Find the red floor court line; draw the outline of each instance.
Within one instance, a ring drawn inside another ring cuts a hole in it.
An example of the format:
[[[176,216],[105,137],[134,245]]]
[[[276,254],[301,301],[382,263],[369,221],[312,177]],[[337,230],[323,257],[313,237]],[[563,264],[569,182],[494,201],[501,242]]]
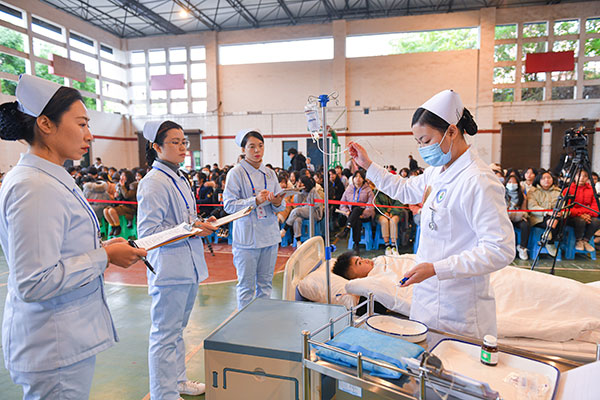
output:
[[[235,280],[237,279],[236,271],[233,262],[233,256],[231,252],[231,246],[226,244],[213,244],[214,256],[205,248],[205,256],[208,268],[209,277],[200,284],[207,284]],[[108,283],[137,286],[147,286],[146,268],[143,262],[139,261],[127,269],[125,269],[112,265],[108,267],[105,273],[105,281]],[[279,248],[275,271],[276,272],[283,270],[289,257],[294,251],[293,247]]]

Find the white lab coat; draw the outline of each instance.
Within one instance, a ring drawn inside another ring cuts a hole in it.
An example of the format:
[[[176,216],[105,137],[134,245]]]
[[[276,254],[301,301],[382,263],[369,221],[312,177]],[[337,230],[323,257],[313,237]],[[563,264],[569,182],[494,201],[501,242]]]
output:
[[[421,203],[426,192],[430,193],[424,203],[421,214],[421,224],[420,243],[416,258],[417,263],[432,262],[437,274],[414,287],[410,318],[420,321],[433,328],[478,338],[488,334],[496,335],[496,314],[494,294],[489,282],[489,274],[506,266],[515,258],[515,243],[513,227],[508,217],[504,199],[504,188],[487,165],[480,159],[474,149],[470,148],[445,171],[440,167],[428,167],[422,175],[408,179],[393,175],[374,163],[368,169],[367,176],[379,189],[393,198],[408,204]]]
[[[112,346],[118,339],[105,298],[102,275],[107,266],[107,254],[100,246],[95,215],[71,176],[60,166],[31,154],[23,154],[18,164],[7,174],[0,191],[0,241],[9,266],[8,289],[4,313],[2,336],[5,365],[10,371],[32,372],[53,370],[71,365],[88,358]]]

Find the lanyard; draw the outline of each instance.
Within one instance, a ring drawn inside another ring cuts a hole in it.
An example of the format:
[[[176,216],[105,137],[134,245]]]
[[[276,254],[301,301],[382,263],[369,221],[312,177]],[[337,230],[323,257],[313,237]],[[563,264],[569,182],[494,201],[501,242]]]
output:
[[[156,169],[160,171],[165,174],[165,175],[171,179],[177,189],[185,203],[188,214],[189,216],[190,212],[190,208],[188,203],[183,193],[177,184],[176,180],[170,175],[165,171],[160,168],[153,166],[152,168]]]
[[[362,188],[363,187],[359,188],[358,192],[358,196],[356,196],[356,187],[353,188],[354,192],[353,197],[353,202],[357,202],[360,198],[360,193],[362,189]]]
[[[91,207],[88,202],[83,199],[81,195],[77,192],[77,189],[73,188],[72,192],[78,200],[84,207],[92,220],[94,224],[96,229],[96,233],[99,238],[101,237],[99,222],[95,213],[91,208]]]
[[[243,166],[242,167],[246,173],[251,185],[253,196],[256,196],[256,193],[254,185],[249,173],[248,172]],[[266,174],[265,174],[261,171],[260,171],[263,175],[264,180],[265,190],[267,189],[267,185]]]

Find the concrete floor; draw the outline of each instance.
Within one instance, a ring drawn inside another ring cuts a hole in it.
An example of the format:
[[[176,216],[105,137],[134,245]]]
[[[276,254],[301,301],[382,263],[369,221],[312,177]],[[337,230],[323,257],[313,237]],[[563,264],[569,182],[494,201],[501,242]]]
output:
[[[121,341],[114,347],[98,355],[90,399],[109,399],[136,400],[148,399],[148,377],[147,356],[148,336],[150,321],[149,313],[150,301],[146,288],[107,284],[106,287],[109,304]],[[235,310],[235,282],[200,285],[195,307],[188,326],[184,333],[188,361],[187,366],[189,379],[204,381],[204,365],[202,344],[205,337],[229,316]],[[599,263],[581,255],[572,261],[563,261],[557,264],[556,274],[585,282],[600,280],[600,272]],[[22,395],[21,387],[12,383],[6,369],[0,366],[0,398],[4,400],[20,399]],[[8,268],[3,255],[0,251],[0,297],[2,304],[6,294],[6,284],[8,276]],[[281,299],[283,274],[275,274],[273,296]],[[544,258],[538,267],[538,271],[547,271],[551,265],[551,260]],[[364,257],[371,257],[382,254],[383,250],[360,253]],[[346,242],[340,242],[334,256],[346,250]],[[517,260],[513,265],[528,266],[527,262]],[[3,312],[3,304],[0,308],[0,319]],[[188,399],[205,398],[184,396]]]

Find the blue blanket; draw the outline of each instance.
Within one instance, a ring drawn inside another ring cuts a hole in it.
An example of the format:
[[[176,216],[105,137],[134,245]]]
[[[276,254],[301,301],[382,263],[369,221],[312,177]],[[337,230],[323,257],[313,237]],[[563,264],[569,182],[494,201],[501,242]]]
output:
[[[389,363],[402,369],[406,368],[405,363],[401,362],[401,357],[415,358],[419,356],[424,350],[421,346],[401,339],[362,329],[351,327],[347,327],[326,344],[351,352],[356,353],[361,352],[363,356]],[[357,362],[356,358],[352,357],[323,348],[319,348],[315,354],[323,360],[348,367],[357,367]],[[398,379],[403,375],[398,372],[363,361],[363,370],[369,372],[371,375],[389,379]]]

